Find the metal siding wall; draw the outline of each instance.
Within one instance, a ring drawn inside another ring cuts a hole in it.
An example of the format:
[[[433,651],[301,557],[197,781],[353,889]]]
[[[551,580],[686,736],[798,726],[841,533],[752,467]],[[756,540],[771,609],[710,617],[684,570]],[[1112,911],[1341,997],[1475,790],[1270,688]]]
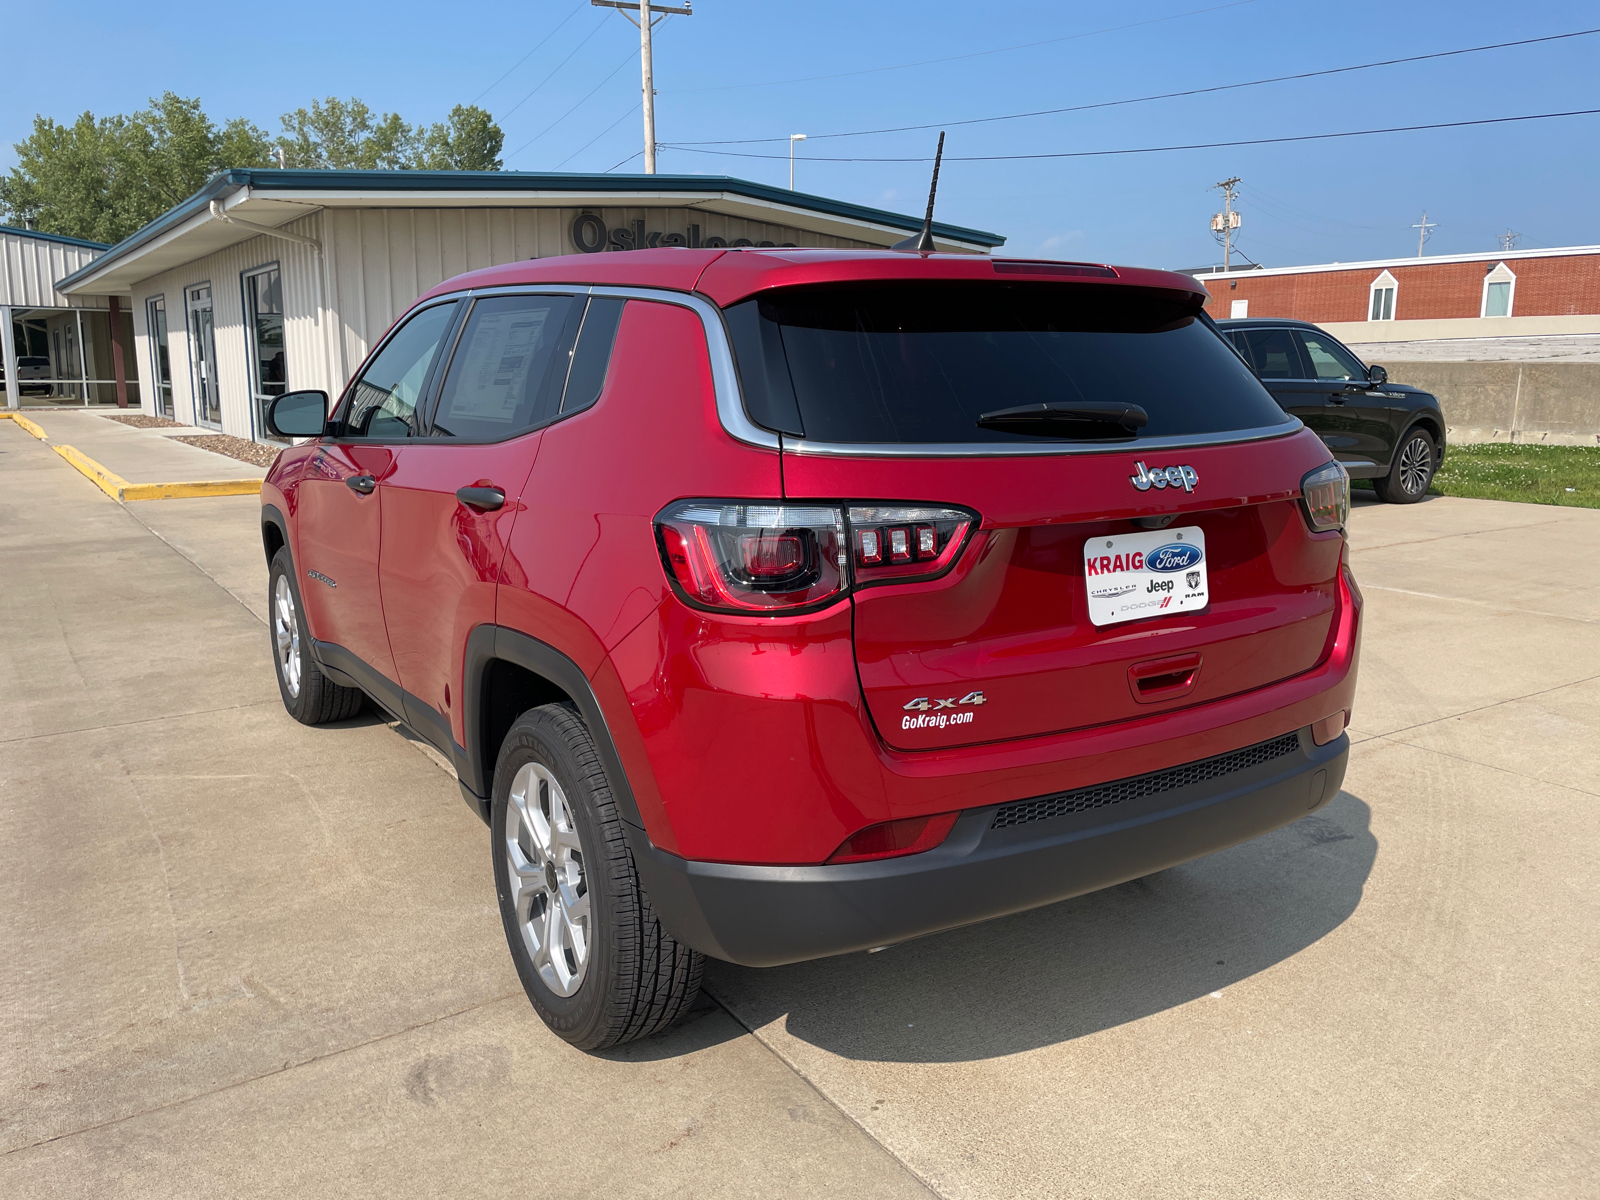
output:
[[[54,283],[99,257],[101,251],[38,238],[0,233],[0,304],[15,307],[50,307],[104,309],[110,305],[105,296],[82,297],[65,295],[55,290]]]
[[[248,333],[245,322],[243,273],[276,262],[280,272],[285,313],[285,347],[289,389],[314,388],[329,390],[331,383],[317,317],[316,257],[311,248],[272,237],[259,236],[137,283],[132,293],[137,345],[133,356],[146,411],[154,412],[153,359],[147,325],[147,300],[160,294],[166,301],[175,416],[184,423],[194,420],[195,398],[186,289],[207,282],[211,284],[223,432],[248,439],[253,433]],[[321,233],[319,217],[312,215],[284,225],[285,230],[315,237]]]

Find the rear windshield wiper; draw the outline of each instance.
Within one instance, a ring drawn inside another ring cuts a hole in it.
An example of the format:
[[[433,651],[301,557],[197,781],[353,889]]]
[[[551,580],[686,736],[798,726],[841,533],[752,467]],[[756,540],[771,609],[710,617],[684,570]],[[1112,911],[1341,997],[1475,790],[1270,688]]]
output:
[[[977,421],[978,427],[1026,435],[1088,440],[1132,437],[1137,430],[1148,423],[1148,414],[1140,405],[1126,403],[1086,403],[1040,403],[1001,409],[982,414]]]

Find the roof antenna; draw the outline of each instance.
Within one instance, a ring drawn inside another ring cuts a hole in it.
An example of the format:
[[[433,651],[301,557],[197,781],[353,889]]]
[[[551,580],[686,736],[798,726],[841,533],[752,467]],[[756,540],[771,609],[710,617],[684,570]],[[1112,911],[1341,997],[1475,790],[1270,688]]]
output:
[[[940,131],[926,213],[922,229],[918,235],[903,240],[892,245],[891,250],[925,253],[934,252],[935,246],[932,231],[933,214],[942,153],[946,132]]]

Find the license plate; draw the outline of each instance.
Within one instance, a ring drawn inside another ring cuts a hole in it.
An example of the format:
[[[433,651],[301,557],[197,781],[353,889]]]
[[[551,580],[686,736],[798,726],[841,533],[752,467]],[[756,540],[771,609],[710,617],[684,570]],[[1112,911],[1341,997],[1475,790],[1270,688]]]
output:
[[[1089,539],[1084,546],[1085,575],[1090,619],[1097,627],[1200,609],[1208,604],[1208,581],[1203,530],[1195,526]]]

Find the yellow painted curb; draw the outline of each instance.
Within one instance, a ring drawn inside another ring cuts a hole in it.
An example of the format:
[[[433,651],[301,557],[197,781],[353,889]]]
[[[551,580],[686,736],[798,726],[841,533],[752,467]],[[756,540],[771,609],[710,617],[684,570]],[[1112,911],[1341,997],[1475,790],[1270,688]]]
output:
[[[119,501],[128,501],[260,494],[262,480],[256,479],[136,484],[130,483],[69,445],[54,445],[53,449],[109,496]]]
[[[41,427],[18,412],[6,410],[0,412],[0,419],[11,419],[29,433],[41,440],[47,440],[47,435]]]

